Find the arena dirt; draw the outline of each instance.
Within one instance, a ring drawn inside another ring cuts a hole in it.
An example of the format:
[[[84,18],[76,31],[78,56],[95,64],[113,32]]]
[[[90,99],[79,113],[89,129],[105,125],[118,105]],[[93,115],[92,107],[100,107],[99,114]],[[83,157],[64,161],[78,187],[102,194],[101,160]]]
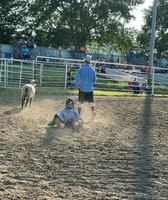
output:
[[[168,199],[168,114],[168,98],[132,97],[95,97],[95,101],[97,114],[94,122],[82,128],[79,133],[69,129],[44,128],[43,125],[47,123],[52,117],[62,107],[67,96],[45,95],[41,96],[37,94],[32,106],[34,107],[21,110],[21,105],[20,96],[13,94],[0,95],[0,199],[5,200],[15,200],[19,199],[28,200],[60,200],[64,199],[71,200],[127,200],[164,200]],[[85,121],[90,120],[88,107],[85,105],[83,111],[83,117]]]

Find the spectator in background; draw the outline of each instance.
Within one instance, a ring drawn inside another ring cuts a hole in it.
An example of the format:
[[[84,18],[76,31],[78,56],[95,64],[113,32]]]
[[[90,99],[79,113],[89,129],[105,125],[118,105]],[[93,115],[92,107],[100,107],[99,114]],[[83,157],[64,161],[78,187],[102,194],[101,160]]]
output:
[[[26,44],[26,47],[30,50],[34,49],[34,43],[30,41],[29,40]]]
[[[79,49],[79,55],[78,55],[80,59],[84,59],[85,55],[85,47],[84,46],[80,46]]]
[[[80,54],[81,53],[85,53],[85,47],[83,46],[82,45],[79,49]]]
[[[110,57],[109,63],[110,62],[114,63],[113,53]]]
[[[102,66],[101,69],[101,73],[106,73],[106,70],[104,66]]]
[[[76,46],[73,44],[71,44],[69,49],[72,57],[75,58],[75,54],[77,51]]]
[[[120,59],[118,58],[116,62],[119,63],[120,63]]]
[[[145,86],[145,93],[148,94],[152,94],[152,90],[151,86],[147,83]]]
[[[22,58],[26,60],[29,59],[30,59],[30,53],[29,49],[25,46],[24,45],[21,51]]]
[[[126,58],[127,64],[130,64],[130,52],[128,51],[127,50],[125,54]]]
[[[144,93],[147,94],[151,94],[152,93],[152,89],[150,85],[149,86],[147,79],[146,81],[142,83],[142,84],[140,89],[142,90],[140,90],[143,95]]]
[[[134,80],[132,82],[132,89],[134,94],[139,94],[140,90],[139,83],[135,77]]]
[[[14,47],[19,47],[19,45],[20,45],[18,40],[16,38],[12,43]]]
[[[136,64],[134,63],[135,55],[133,50],[132,49],[130,52],[130,60],[131,64]]]
[[[71,44],[70,47],[70,51],[71,53],[75,53],[76,52],[76,48],[74,44]]]
[[[25,41],[20,41],[20,45],[21,47],[25,47],[26,45]]]
[[[136,64],[139,65],[140,63],[140,53],[137,49],[135,56],[136,60]]]
[[[58,49],[58,57],[61,58],[62,57],[61,52],[62,52],[62,48],[61,45]],[[61,60],[60,59],[60,61],[61,61]]]
[[[70,88],[71,88],[73,83],[72,84],[73,79],[72,72],[71,73],[71,68],[72,67],[68,66],[67,71],[67,87]]]

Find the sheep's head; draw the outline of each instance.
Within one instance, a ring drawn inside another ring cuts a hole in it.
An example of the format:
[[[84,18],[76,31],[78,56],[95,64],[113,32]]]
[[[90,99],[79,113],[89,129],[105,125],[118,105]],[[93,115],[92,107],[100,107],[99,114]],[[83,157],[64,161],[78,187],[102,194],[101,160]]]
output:
[[[34,86],[36,86],[37,81],[33,79],[29,81],[30,84]]]

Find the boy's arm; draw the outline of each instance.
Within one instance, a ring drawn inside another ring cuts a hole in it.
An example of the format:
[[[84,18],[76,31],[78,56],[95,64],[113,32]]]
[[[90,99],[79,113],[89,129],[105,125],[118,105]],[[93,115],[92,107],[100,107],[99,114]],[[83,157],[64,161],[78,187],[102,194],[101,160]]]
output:
[[[64,117],[64,112],[65,108],[64,108],[59,112],[58,116],[62,121],[63,115]]]

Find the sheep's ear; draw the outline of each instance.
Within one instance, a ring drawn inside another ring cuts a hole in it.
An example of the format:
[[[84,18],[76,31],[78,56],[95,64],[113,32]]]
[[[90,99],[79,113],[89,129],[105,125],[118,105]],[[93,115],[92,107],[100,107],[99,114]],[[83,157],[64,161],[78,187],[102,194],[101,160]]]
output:
[[[36,80],[32,79],[34,80],[31,80],[31,83],[36,83]]]

